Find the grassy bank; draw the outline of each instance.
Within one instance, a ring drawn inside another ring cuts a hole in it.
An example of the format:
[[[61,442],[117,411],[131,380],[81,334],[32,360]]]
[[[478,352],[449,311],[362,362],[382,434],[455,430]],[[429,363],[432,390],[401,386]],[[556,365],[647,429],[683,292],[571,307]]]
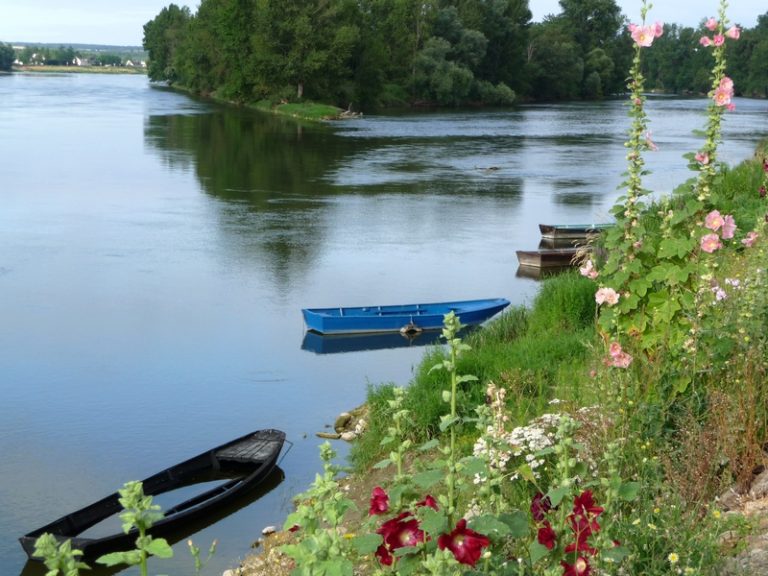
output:
[[[305,120],[316,121],[339,119],[344,111],[334,106],[310,102],[292,103],[274,103],[268,100],[263,100],[252,106],[259,110]]]

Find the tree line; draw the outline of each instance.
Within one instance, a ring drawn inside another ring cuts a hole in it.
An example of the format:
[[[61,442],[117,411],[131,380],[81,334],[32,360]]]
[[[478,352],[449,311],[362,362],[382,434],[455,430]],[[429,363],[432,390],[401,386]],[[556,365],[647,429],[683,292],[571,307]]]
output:
[[[560,0],[561,12],[534,24],[527,0],[202,0],[195,13],[171,3],[144,26],[144,48],[149,54],[149,79],[179,85],[201,94],[212,94],[238,102],[297,100],[305,98],[368,110],[380,107],[428,105],[505,105],[517,100],[530,101],[596,99],[624,92],[631,55],[631,41],[625,30],[628,20],[613,0]],[[703,50],[698,41],[705,32],[703,22],[696,28],[668,24],[645,58],[646,87],[679,95],[707,93],[711,51]],[[764,13],[753,28],[743,30],[740,40],[728,45],[729,72],[739,95],[768,98],[768,12]],[[8,57],[7,48],[0,44],[0,69]]]

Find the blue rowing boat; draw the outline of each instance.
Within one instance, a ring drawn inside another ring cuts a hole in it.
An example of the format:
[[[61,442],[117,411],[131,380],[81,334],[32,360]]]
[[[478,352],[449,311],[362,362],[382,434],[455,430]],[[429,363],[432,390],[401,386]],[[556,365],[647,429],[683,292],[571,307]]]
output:
[[[325,308],[302,309],[305,324],[309,330],[322,334],[389,332],[416,333],[425,330],[434,330],[442,328],[445,315],[453,311],[459,318],[462,324],[467,326],[481,323],[495,315],[510,304],[508,300],[501,298],[447,302],[381,306]]]

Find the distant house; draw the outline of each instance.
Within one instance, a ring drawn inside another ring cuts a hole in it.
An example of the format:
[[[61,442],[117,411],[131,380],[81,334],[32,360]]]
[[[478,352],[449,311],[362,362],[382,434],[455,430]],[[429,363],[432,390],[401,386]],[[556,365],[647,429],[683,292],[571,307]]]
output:
[[[75,56],[72,62],[73,65],[78,66],[88,66],[90,65],[90,61],[88,59],[82,58]]]
[[[124,66],[129,67],[134,67],[135,65],[131,59],[125,61]]]

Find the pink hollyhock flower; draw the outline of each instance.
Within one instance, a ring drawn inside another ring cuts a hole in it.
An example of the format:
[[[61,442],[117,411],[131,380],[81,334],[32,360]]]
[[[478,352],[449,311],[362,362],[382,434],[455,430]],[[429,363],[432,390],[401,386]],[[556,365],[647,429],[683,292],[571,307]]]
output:
[[[639,26],[634,25],[634,27],[630,28],[631,36],[637,45],[641,47],[649,47],[651,46],[656,35],[656,29],[655,25]]]
[[[702,250],[708,253],[712,253],[721,248],[722,248],[722,244],[718,235],[714,233],[703,235],[700,241],[700,246]]]
[[[736,108],[735,104],[732,102],[726,105],[726,110],[730,112],[734,111]]]
[[[544,496],[541,492],[537,492],[533,497],[530,508],[533,519],[537,522],[541,522],[545,520],[545,516],[551,509],[551,502],[549,498]]]
[[[623,351],[621,345],[617,342],[612,342],[609,347],[609,355],[610,357],[604,360],[604,365],[621,368],[628,368],[634,358],[629,354]]]
[[[734,87],[734,85],[733,81],[730,77],[726,76],[724,76],[721,81],[720,80],[719,86],[724,89],[731,92],[731,96],[732,95]]]
[[[721,34],[716,34],[713,39],[713,45],[717,47],[722,46],[725,42],[725,36]]]
[[[708,29],[708,30],[713,31],[718,27],[718,23],[716,19],[712,17],[710,17],[706,22],[704,26]]]
[[[748,232],[745,238],[741,240],[741,243],[747,247],[752,247],[754,243],[757,239],[758,238],[758,234],[753,231],[749,231],[751,232]]]
[[[381,487],[377,486],[372,490],[372,495],[370,500],[369,515],[377,515],[386,513],[388,510],[388,506],[389,498],[386,492]]]
[[[586,558],[582,557],[578,557],[574,563],[575,564],[570,564],[562,560],[560,563],[564,570],[563,572],[563,576],[589,576],[591,573],[591,568]]]
[[[646,147],[647,146],[649,150],[654,151],[658,151],[658,146],[654,143],[652,139],[652,135],[651,131],[648,131],[645,136]]]
[[[588,259],[584,266],[580,267],[579,270],[580,274],[591,279],[594,279],[598,277],[598,272],[594,268],[593,262]]]
[[[697,152],[695,156],[695,160],[701,165],[705,165],[709,164],[709,157],[707,153],[705,152]]]
[[[609,307],[618,303],[620,295],[614,289],[607,287],[603,287],[598,289],[595,295],[595,299],[598,305],[602,305],[603,303],[607,303]]]
[[[737,227],[734,219],[732,215],[725,215],[724,220],[722,231],[722,239],[729,239],[733,238],[735,231]]]
[[[725,221],[718,210],[713,210],[705,217],[705,221],[704,223],[705,227],[711,230],[716,231],[724,225]]]
[[[654,36],[657,38],[663,35],[663,23],[659,21],[656,21],[653,26],[654,30]]]
[[[548,521],[545,521],[543,526],[537,530],[537,541],[551,551],[555,546],[557,537],[555,532]]]
[[[721,86],[715,90],[713,97],[714,101],[717,106],[727,106],[731,104],[732,92],[731,90],[727,90]]]
[[[703,47],[707,47],[712,46],[713,43],[711,39],[707,36],[702,36],[699,41],[699,42]]]
[[[457,524],[454,530],[449,534],[443,534],[438,537],[438,548],[442,550],[447,549],[451,551],[456,559],[459,563],[474,566],[479,559],[482,553],[482,549],[490,545],[490,541],[487,537],[476,532],[466,527],[466,520],[462,518]]]
[[[734,25],[725,32],[725,35],[729,38],[734,40],[738,40],[739,39],[741,30],[736,26]]]

